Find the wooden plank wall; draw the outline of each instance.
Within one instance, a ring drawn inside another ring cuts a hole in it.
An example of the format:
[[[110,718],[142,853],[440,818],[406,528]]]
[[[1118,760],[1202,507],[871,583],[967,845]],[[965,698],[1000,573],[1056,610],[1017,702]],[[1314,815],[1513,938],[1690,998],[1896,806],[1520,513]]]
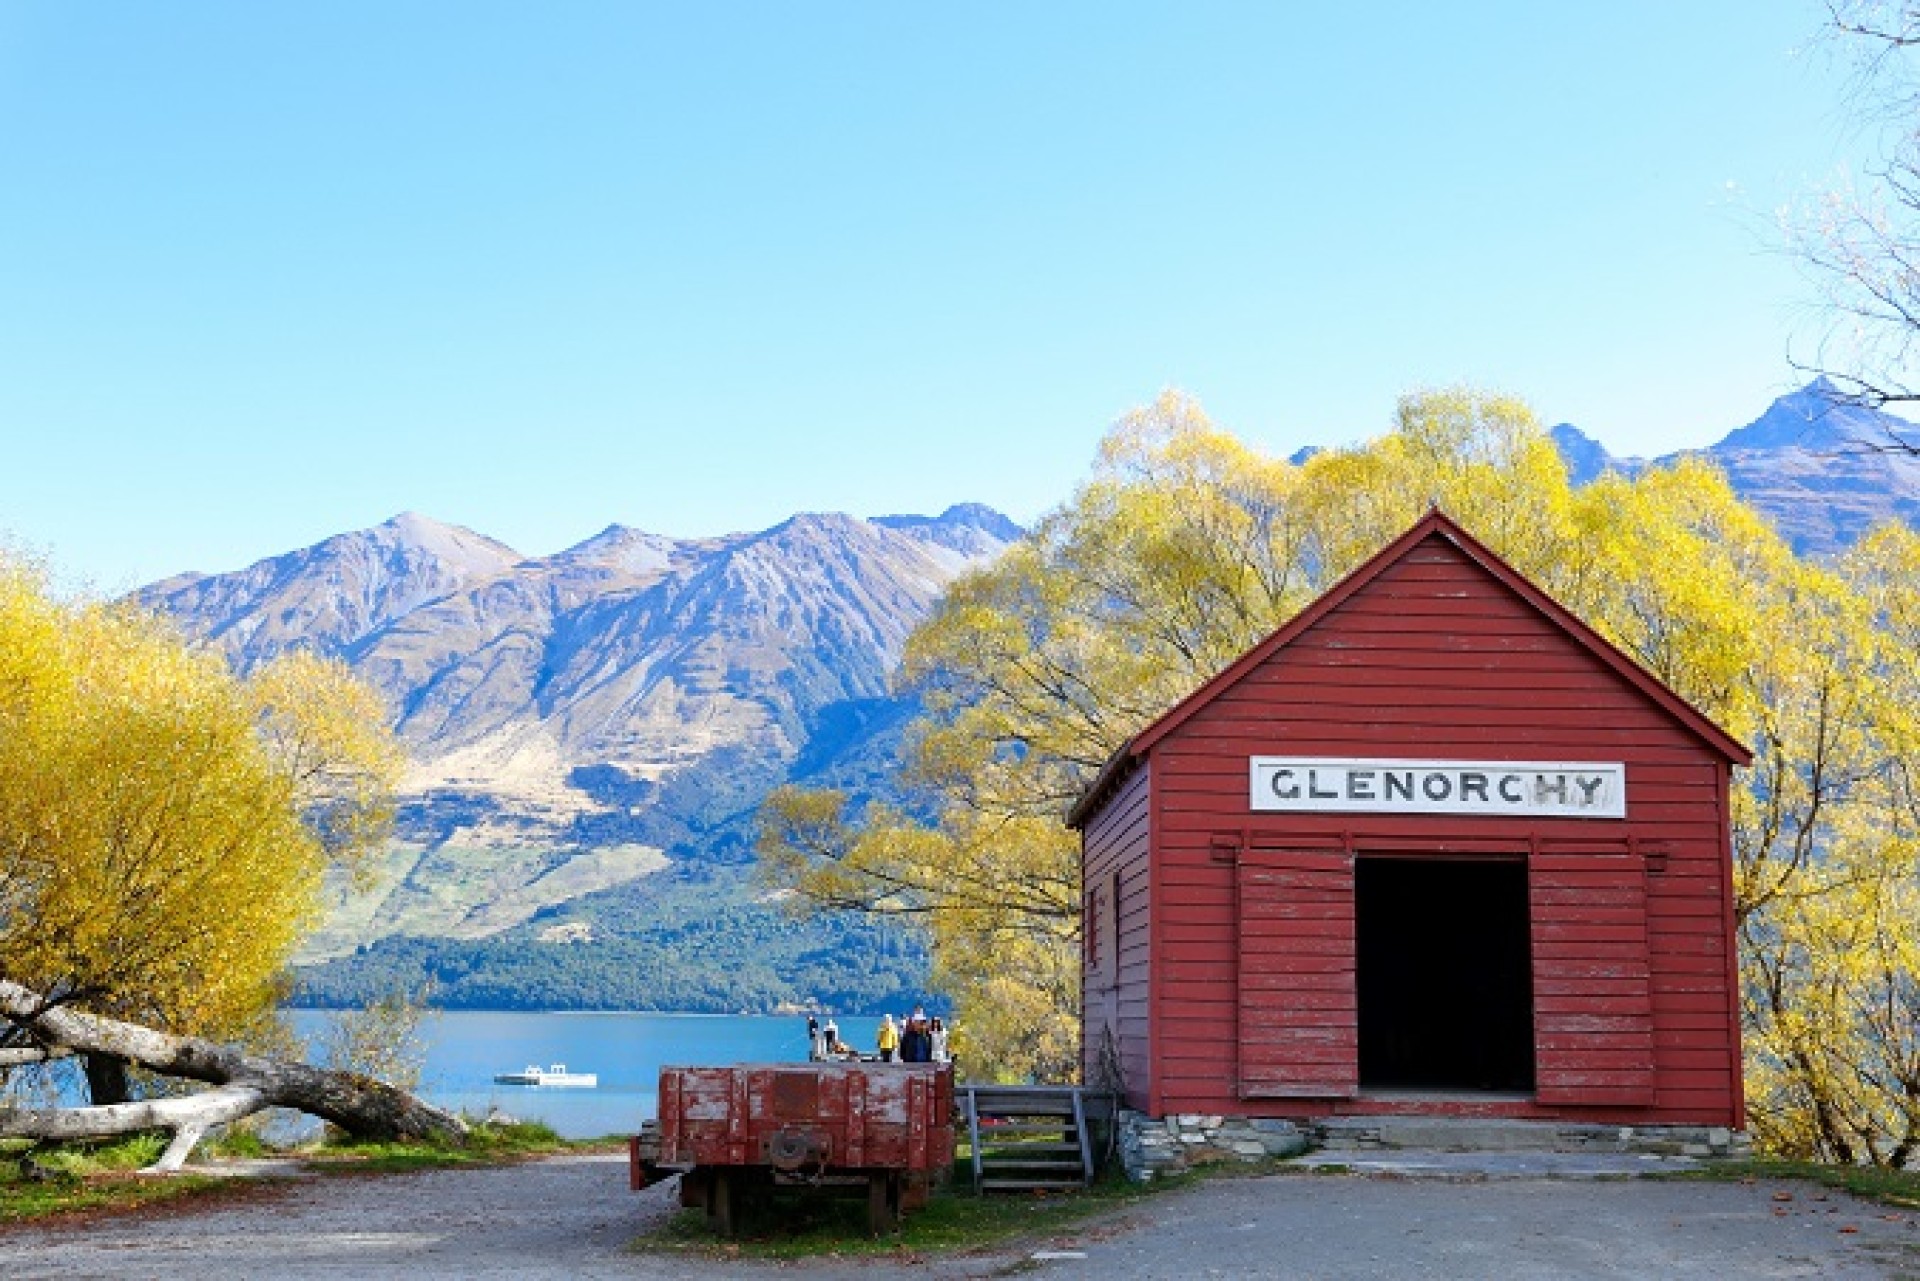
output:
[[[1119,788],[1084,831],[1083,843],[1083,899],[1087,915],[1082,934],[1091,944],[1083,961],[1083,1080],[1092,1086],[1119,1089],[1133,1108],[1147,1107],[1151,1065],[1149,1013],[1149,969],[1151,954],[1151,889],[1149,861],[1151,779],[1149,767],[1143,765]],[[1116,1067],[1122,1079],[1116,1084],[1107,1079]]]
[[[1656,1100],[1644,862],[1632,848],[1545,848],[1535,851],[1528,864],[1532,939],[1537,1098],[1541,1103],[1650,1105]]]
[[[1646,950],[1654,1064],[1650,1104],[1540,1104],[1527,1114],[1589,1120],[1730,1124],[1740,1115],[1737,1022],[1726,931],[1728,857],[1720,818],[1727,765],[1719,755],[1507,587],[1438,535],[1422,541],[1360,591],[1207,705],[1153,748],[1155,909],[1153,1014],[1158,1045],[1151,1112],[1261,1113],[1239,1094],[1234,865],[1213,856],[1224,833],[1266,847],[1343,848],[1362,854],[1523,852],[1537,843],[1603,840],[1661,851],[1661,868],[1645,880]],[[1247,758],[1256,754],[1473,759],[1625,761],[1630,815],[1625,821],[1378,815],[1310,816],[1249,813]],[[1273,1115],[1301,1115],[1297,1101],[1263,1109]],[[1099,816],[1098,825],[1116,822],[1117,802]]]
[[[1346,1098],[1358,1092],[1358,1017],[1356,1001],[1354,859],[1343,851],[1267,850],[1241,850],[1238,862],[1238,1042],[1239,1092],[1243,1098]]]

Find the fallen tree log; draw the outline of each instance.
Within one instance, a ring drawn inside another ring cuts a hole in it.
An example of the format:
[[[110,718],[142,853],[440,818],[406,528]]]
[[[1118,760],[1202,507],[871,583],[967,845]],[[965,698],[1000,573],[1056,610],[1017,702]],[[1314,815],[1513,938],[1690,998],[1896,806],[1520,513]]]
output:
[[[70,1056],[72,1052],[61,1047],[51,1047],[45,1048],[32,1047],[28,1048],[0,1048],[0,1069],[13,1067],[34,1065]]]
[[[151,1172],[176,1171],[208,1128],[275,1106],[316,1116],[358,1138],[405,1140],[465,1138],[466,1125],[458,1116],[421,1101],[413,1094],[367,1076],[257,1055],[231,1045],[180,1035],[48,1003],[33,990],[0,978],[0,1018],[29,1035],[44,1051],[114,1056],[160,1074],[208,1083],[218,1088],[187,1096],[101,1106],[47,1109],[0,1109],[0,1137],[56,1139],[109,1136],[156,1128],[172,1131],[173,1139]]]

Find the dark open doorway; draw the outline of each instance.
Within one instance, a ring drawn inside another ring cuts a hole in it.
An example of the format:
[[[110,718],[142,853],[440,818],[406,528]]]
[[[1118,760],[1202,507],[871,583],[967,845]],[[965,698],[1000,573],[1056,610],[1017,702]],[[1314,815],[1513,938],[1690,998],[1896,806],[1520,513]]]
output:
[[[1357,984],[1361,1087],[1510,1091],[1532,1090],[1534,1077],[1528,896],[1525,864],[1519,861],[1363,858],[1356,865]]]

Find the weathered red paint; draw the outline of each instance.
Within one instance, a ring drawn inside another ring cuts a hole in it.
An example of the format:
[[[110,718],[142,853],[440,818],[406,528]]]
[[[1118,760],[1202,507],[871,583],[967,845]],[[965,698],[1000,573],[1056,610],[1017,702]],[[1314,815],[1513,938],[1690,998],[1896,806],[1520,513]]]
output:
[[[947,1064],[810,1063],[806,1064],[747,1064],[713,1068],[663,1067],[660,1079],[660,1115],[629,1142],[630,1186],[637,1190],[673,1174],[681,1175],[681,1204],[703,1207],[722,1235],[738,1233],[746,1216],[784,1187],[865,1191],[871,1231],[892,1231],[902,1211],[926,1205],[933,1185],[950,1172],[955,1143],[953,1069]]]
[[[950,1168],[954,1149],[952,1070],[947,1064],[748,1064],[709,1068],[669,1067],[661,1069],[658,1153],[652,1159],[660,1166],[763,1166],[779,1170],[792,1163],[808,1174],[877,1169],[922,1173]]]
[[[1627,1123],[1743,1125],[1736,967],[1733,953],[1728,795],[1730,769],[1750,759],[1743,747],[1441,514],[1434,513],[1133,740],[1075,809],[1089,885],[1119,886],[1115,964],[1085,975],[1084,1051],[1089,1081],[1118,1070],[1128,1102],[1155,1115],[1189,1112],[1284,1116],[1411,1110]],[[1535,1091],[1531,1098],[1369,1099],[1358,1087],[1354,990],[1353,862],[1385,856],[1501,859],[1526,862],[1533,976]],[[1248,757],[1262,755],[1485,761],[1621,761],[1627,766],[1626,819],[1445,815],[1252,813],[1248,797]]]

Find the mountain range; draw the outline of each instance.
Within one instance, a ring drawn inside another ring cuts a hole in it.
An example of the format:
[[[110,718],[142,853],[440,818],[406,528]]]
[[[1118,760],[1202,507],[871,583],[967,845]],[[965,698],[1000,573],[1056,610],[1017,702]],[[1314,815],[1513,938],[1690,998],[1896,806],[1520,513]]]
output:
[[[1775,400],[1763,415],[1703,450],[1674,452],[1654,459],[1612,456],[1601,443],[1568,423],[1550,429],[1576,486],[1611,470],[1630,476],[1690,454],[1701,454],[1723,470],[1737,494],[1764,514],[1801,554],[1831,554],[1853,543],[1873,526],[1894,518],[1920,525],[1920,427],[1850,399],[1824,377]]]
[[[648,880],[647,894],[685,898],[690,877],[731,906],[754,887],[724,871],[750,861],[749,812],[768,789],[792,778],[856,783],[873,776],[911,707],[888,689],[906,637],[956,575],[988,561],[1023,531],[991,508],[961,504],[935,517],[803,514],[756,533],[678,540],[617,525],[553,556],[527,557],[489,537],[412,513],[229,573],[177,575],[136,594],[247,672],[296,645],[341,658],[384,694],[413,763],[402,789],[399,829],[371,889],[336,883],[327,920],[300,959],[319,963],[398,935],[478,940],[521,929],[531,942],[588,942],[607,930],[583,901]]]
[[[846,1008],[896,1003],[923,979],[926,956],[914,937],[865,920],[812,921],[801,929],[752,878],[752,813],[771,787],[790,781],[843,786],[860,795],[886,794],[912,704],[888,687],[906,638],[957,575],[988,562],[1023,532],[987,506],[963,504],[934,517],[801,514],[764,531],[678,540],[616,524],[556,555],[530,557],[478,533],[412,513],[223,575],[180,574],[135,594],[246,671],[297,645],[340,657],[385,694],[411,758],[397,832],[370,887],[334,883],[328,917],[301,957],[308,999],[337,1002],[430,982],[446,1004],[741,1009],[816,998]],[[1701,452],[1804,553],[1832,553],[1884,518],[1920,519],[1920,428],[1851,403],[1817,380]],[[1681,456],[1617,457],[1576,426],[1551,429],[1576,484],[1612,470],[1631,475]]]

